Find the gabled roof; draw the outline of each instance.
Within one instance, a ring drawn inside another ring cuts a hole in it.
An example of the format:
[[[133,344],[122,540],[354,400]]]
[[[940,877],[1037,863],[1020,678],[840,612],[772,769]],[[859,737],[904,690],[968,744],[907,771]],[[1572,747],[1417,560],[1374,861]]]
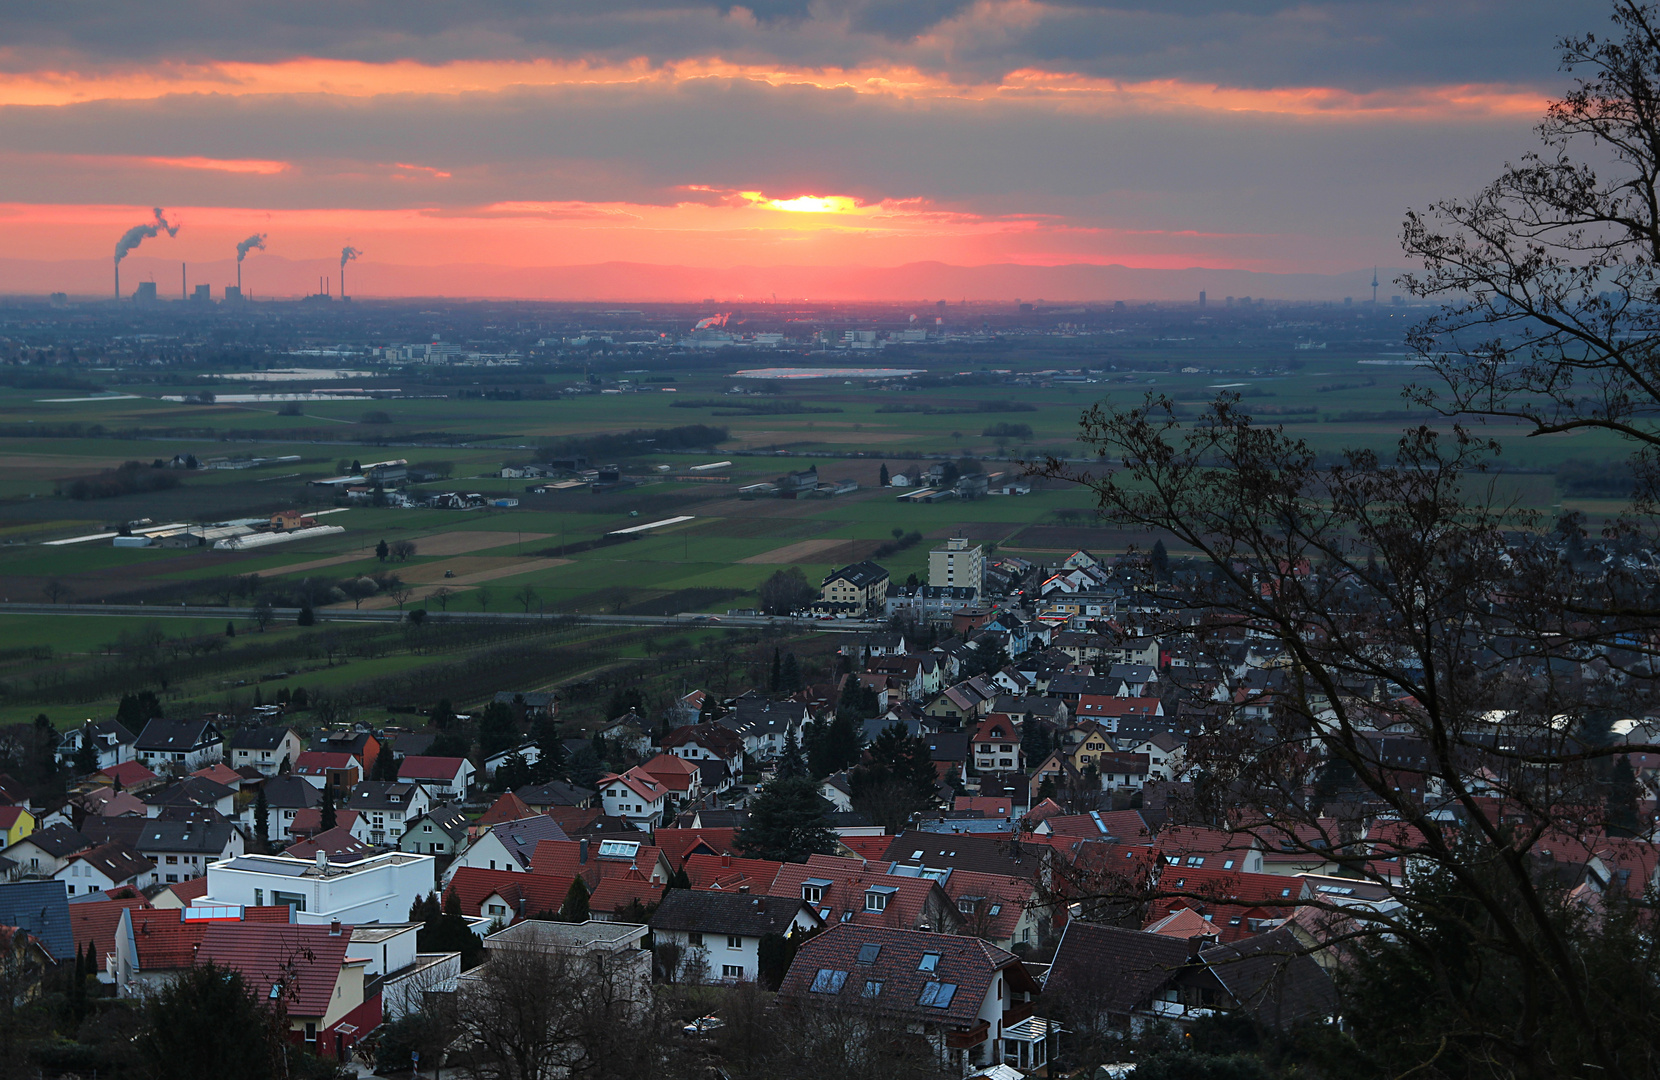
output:
[[[935,869],[961,869],[1013,877],[1035,877],[1042,867],[1044,852],[1041,847],[1029,848],[1007,836],[927,832],[920,830],[909,830],[896,837],[891,837],[883,858],[884,862],[924,866]]]
[[[630,867],[625,873],[606,876],[593,889],[589,902],[591,911],[603,913],[615,913],[635,902],[647,907],[658,904],[665,894],[666,884],[652,882],[647,875],[636,867]]]
[[[988,713],[976,726],[970,742],[993,741],[1018,742],[1021,733],[1017,726],[1006,713]]]
[[[139,751],[174,752],[186,752],[202,744],[210,744],[218,739],[217,729],[211,721],[202,719],[188,720],[153,719],[147,722],[134,744]]]
[[[24,815],[29,813],[26,807],[18,806],[5,806],[0,808],[0,830],[10,830]]]
[[[649,877],[662,859],[662,850],[650,844],[647,835],[641,833],[626,837],[620,835],[590,838],[586,840],[552,839],[539,842],[531,858],[531,873],[554,875],[568,879],[581,875],[591,886],[608,876],[625,873],[631,867],[636,866]],[[586,861],[582,858],[586,848]]]
[[[529,785],[516,790],[515,795],[528,805],[534,807],[576,807],[590,799],[595,795],[594,791],[556,780],[541,784]]]
[[[234,750],[239,749],[255,751],[275,751],[280,747],[291,730],[287,725],[267,725],[258,727],[242,728],[232,732],[227,741],[227,748]]]
[[[145,822],[132,846],[140,851],[212,855],[217,857],[223,854],[231,842],[234,826],[227,821],[195,821],[152,819]]]
[[[305,859],[312,858],[320,851],[326,852],[331,858],[342,857],[338,861],[349,862],[373,852],[374,847],[357,839],[347,826],[338,824],[335,828],[323,831],[290,845],[283,853],[288,856]]]
[[[530,817],[501,823],[490,828],[489,833],[499,840],[510,855],[524,867],[529,867],[539,845],[545,841],[569,842],[569,838],[554,819],[543,815]]]
[[[955,930],[961,921],[954,906],[935,881],[925,878],[890,875],[880,864],[867,864],[854,860],[814,854],[807,863],[783,863],[768,892],[771,896],[802,899],[804,887],[821,889],[823,899],[814,907],[827,923],[851,922],[861,926],[914,928],[927,922],[932,930]],[[867,893],[882,891],[888,896],[882,911],[868,910]]]
[[[325,776],[329,770],[340,770],[362,765],[353,753],[311,750],[301,752],[292,764],[294,774],[302,776]]]
[[[347,798],[346,805],[356,810],[408,810],[415,799],[419,797],[419,789],[416,785],[401,781],[362,781],[353,787]],[[303,781],[298,781],[316,794],[316,789]]]
[[[0,926],[15,926],[39,940],[53,960],[66,960],[75,951],[66,885],[58,880],[38,880],[0,884]]]
[[[759,937],[769,934],[786,934],[805,905],[800,899],[728,892],[675,889],[666,892],[650,921],[653,931],[671,930],[720,935],[737,935]]]
[[[114,950],[115,936],[120,923],[122,911],[129,908],[145,908],[150,902],[140,895],[102,899],[69,905],[69,915],[75,948],[78,952],[91,945],[96,968],[102,970],[104,957]]]
[[[479,826],[489,826],[536,816],[538,813],[512,792],[505,792],[474,822]]]
[[[675,728],[660,744],[666,750],[694,743],[717,753],[726,758],[738,758],[743,752],[742,741],[736,734],[716,722],[709,722]]]
[[[999,972],[1004,972],[1013,990],[1037,992],[1038,986],[1022,963],[1010,953],[977,938],[856,925],[836,925],[803,943],[780,986],[779,997],[800,1005],[850,1003],[905,1017],[909,1021],[958,1027],[974,1026]],[[928,954],[938,958],[927,964],[922,961]],[[867,984],[881,984],[873,994]]]
[[[1043,822],[1052,834],[1092,838],[1108,837],[1132,843],[1150,843],[1152,838],[1152,831],[1138,810],[1094,812],[1078,815],[1056,815],[1045,818]]]
[[[863,589],[870,587],[889,577],[888,571],[876,564],[867,560],[845,566],[830,573],[823,581],[823,586],[837,580],[845,580],[853,587]]]
[[[602,790],[614,783],[619,783],[648,804],[661,800],[669,793],[668,788],[655,778],[634,768],[622,774],[609,774],[601,779]]]
[[[510,920],[516,920],[520,914],[520,900],[524,917],[533,917],[544,912],[558,912],[571,885],[572,877],[469,867],[461,867],[456,870],[446,890],[446,901],[451,894],[456,897],[464,915],[482,917],[481,905],[492,896],[500,896],[508,907]]]
[[[1108,1014],[1127,1015],[1175,979],[1189,963],[1190,947],[1188,940],[1074,919],[1068,922],[1045,982],[1044,993],[1059,997],[1074,996],[1088,1000]]]
[[[124,788],[130,788],[154,779],[158,776],[136,759],[108,767],[100,770],[100,774],[110,778]]]
[[[678,796],[683,796],[690,791],[695,779],[701,776],[700,770],[694,765],[674,755],[663,753],[629,771],[643,774]]]
[[[1307,953],[1290,930],[1280,929],[1242,941],[1205,948],[1200,957],[1233,998],[1259,1021],[1284,1029],[1304,1021],[1324,1019],[1336,1015],[1338,1000],[1331,978]]]
[[[234,792],[240,788],[243,778],[239,773],[220,762],[216,762],[206,767],[195,771],[189,774],[194,777],[206,779],[226,787]]]
[[[210,807],[225,799],[233,797],[235,792],[224,785],[202,777],[188,776],[158,791],[145,795],[144,800],[147,805],[167,807],[187,806]]]
[[[735,856],[692,853],[687,856],[683,867],[694,890],[715,890],[731,892],[767,893],[783,863],[768,860],[743,858]]]
[[[321,806],[322,794],[320,789],[298,776],[286,775],[272,778],[266,781],[262,787],[269,808],[298,809]],[[355,787],[351,795],[355,796],[357,790]]]
[[[468,836],[469,821],[462,806],[456,803],[448,803],[436,807],[408,823],[408,828],[412,833],[419,824],[430,824],[440,829],[453,841],[458,842]]]
[[[287,830],[290,836],[304,838],[315,836],[322,831],[322,807],[298,809]],[[361,816],[360,811],[340,809],[336,811],[336,827],[350,831]]]
[[[687,857],[695,853],[709,855],[736,854],[736,849],[732,842],[737,829],[727,828],[694,829],[686,828],[659,828],[652,832],[652,842],[660,848],[672,867],[678,869],[683,865]]]
[[[36,830],[19,842],[32,844],[45,854],[59,859],[74,852],[93,846],[88,838],[67,823],[59,822],[42,829]]]
[[[215,922],[208,925],[202,938],[197,958],[240,972],[259,1002],[267,1001],[273,986],[280,986],[289,1017],[324,1017],[330,1008],[342,967],[347,964],[346,953],[351,938],[348,932],[334,933],[326,926]]]
[[[437,780],[452,781],[460,774],[467,764],[467,759],[458,757],[407,756],[402,759],[398,774],[401,781],[420,780]]]
[[[155,869],[155,863],[139,854],[122,842],[117,841],[91,848],[73,855],[66,862],[70,864],[80,862],[92,867],[113,883],[120,884]]]

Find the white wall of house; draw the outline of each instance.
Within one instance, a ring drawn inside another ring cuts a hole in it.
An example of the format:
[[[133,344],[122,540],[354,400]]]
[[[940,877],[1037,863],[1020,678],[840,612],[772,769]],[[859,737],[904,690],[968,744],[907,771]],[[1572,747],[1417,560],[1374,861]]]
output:
[[[73,898],[111,889],[118,885],[132,883],[127,881],[119,882],[114,881],[95,867],[82,860],[72,860],[52,876],[66,884],[69,896]]]
[[[392,852],[351,864],[351,868],[333,867],[326,877],[315,873],[311,862],[279,856],[250,856],[214,863],[208,869],[208,898],[200,902],[204,905],[215,904],[253,906],[292,903],[299,907],[297,922],[324,925],[335,919],[350,925],[400,922],[406,919],[413,900],[434,891],[437,883],[433,857]]]

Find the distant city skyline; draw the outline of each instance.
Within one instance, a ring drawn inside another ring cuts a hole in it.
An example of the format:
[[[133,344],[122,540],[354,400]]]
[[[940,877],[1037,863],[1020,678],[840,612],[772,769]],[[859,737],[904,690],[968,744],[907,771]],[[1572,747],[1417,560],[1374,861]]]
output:
[[[1217,268],[1283,274],[1343,275],[1403,264],[1395,237],[1406,209],[1469,192],[1533,146],[1532,124],[1567,81],[1554,70],[1560,34],[1602,30],[1602,3],[1286,3],[1244,0],[1187,5],[1176,14],[1157,4],[833,0],[720,7],[670,1],[588,5],[407,5],[397,14],[254,5],[235,13],[188,0],[159,11],[119,1],[73,17],[46,5],[0,16],[0,290],[87,290],[77,271],[32,274],[15,266],[108,259],[117,238],[162,207],[179,232],[141,240],[125,276],[154,260],[222,263],[251,232],[269,235],[243,266],[257,295],[261,259],[311,264],[356,247],[352,291],[369,296],[427,290],[421,272],[437,266],[566,267],[621,263],[688,268],[806,268],[831,280],[848,270],[930,264],[981,269],[986,288],[1012,298],[1042,279],[1021,267]],[[447,295],[501,295],[457,280]]]

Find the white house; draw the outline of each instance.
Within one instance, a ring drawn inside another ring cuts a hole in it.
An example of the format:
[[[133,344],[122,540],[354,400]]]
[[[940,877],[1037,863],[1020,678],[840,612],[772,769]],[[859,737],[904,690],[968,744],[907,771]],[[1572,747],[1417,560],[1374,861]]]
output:
[[[497,824],[475,838],[447,869],[444,879],[445,885],[463,865],[481,869],[528,872],[538,844],[545,840],[569,841],[569,837],[553,818],[543,815]]]
[[[258,727],[240,729],[232,733],[227,742],[227,762],[234,770],[248,767],[256,769],[264,776],[273,777],[279,774],[284,759],[292,766],[305,747],[295,730],[282,725],[267,725]]]
[[[105,769],[133,760],[135,756],[136,736],[117,720],[106,720],[63,732],[58,749],[58,758],[63,765],[72,764],[81,747],[83,740],[90,740],[97,750],[97,769]]]
[[[71,855],[52,877],[66,884],[68,895],[72,898],[110,890],[120,886],[143,887],[154,868],[154,864],[121,842],[111,842]]]
[[[402,782],[365,781],[356,785],[350,793],[344,807],[363,814],[368,824],[371,844],[395,844],[400,842],[408,823],[430,811],[432,799],[424,785]]]
[[[811,931],[824,921],[803,900],[733,892],[670,889],[650,919],[654,943],[672,942],[682,949],[683,977],[698,977],[709,983],[755,981],[759,970],[759,948],[762,937],[771,934],[786,936]]]
[[[394,851],[372,856],[350,863],[332,864],[321,851],[315,860],[303,860],[280,855],[245,855],[212,864],[208,869],[208,894],[197,906],[240,906],[293,905],[298,923],[327,924],[335,920],[350,925],[403,922],[414,900],[436,890],[437,881],[434,857]]]
[[[516,752],[526,765],[534,765],[540,760],[541,749],[533,742],[527,742],[517,747],[501,751],[484,760],[482,772],[488,778],[493,778],[500,767],[505,764]]]
[[[135,741],[136,758],[154,772],[188,773],[223,760],[223,739],[214,722],[208,719],[176,721],[152,718]]]
[[[425,993],[453,991],[460,969],[460,952],[422,954],[417,951],[417,934],[422,925],[418,923],[360,925],[353,927],[346,955],[348,960],[368,961],[364,971],[365,979],[380,979],[383,1014],[386,1020],[394,1020],[423,1007]]]
[[[655,827],[661,824],[665,805],[665,799],[669,792],[667,787],[636,768],[620,775],[608,775],[601,782],[600,795],[605,814],[627,820],[637,825]]]
[[[465,799],[473,784],[475,768],[466,757],[407,756],[401,760],[398,776],[400,782],[421,785],[437,802],[458,801]]]

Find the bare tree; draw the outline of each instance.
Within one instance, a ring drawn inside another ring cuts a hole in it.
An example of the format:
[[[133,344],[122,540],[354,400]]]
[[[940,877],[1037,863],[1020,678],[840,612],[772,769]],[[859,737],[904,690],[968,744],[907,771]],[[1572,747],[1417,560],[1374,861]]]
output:
[[[516,591],[513,597],[515,601],[520,602],[527,614],[533,604],[537,603],[539,596],[535,589],[530,585],[526,584]]]
[[[447,604],[455,594],[449,587],[441,586],[429,595],[429,600],[437,603],[441,610],[447,611]]]
[[[413,541],[405,540],[400,540],[390,544],[390,553],[393,558],[401,562],[406,561],[417,553],[417,547]]]
[[[68,585],[58,578],[50,578],[45,583],[42,588],[44,594],[49,603],[65,603],[73,596],[73,591]]]
[[[493,591],[487,586],[476,590],[475,594],[481,611],[487,611],[493,599]]]
[[[466,1054],[472,1075],[500,1080],[550,1080],[556,1076],[584,1080],[620,1080],[654,1074],[659,1068],[667,1021],[652,995],[649,980],[640,978],[631,953],[577,952],[514,944],[491,947],[489,960],[460,979],[456,995],[456,1022],[462,1034],[456,1046]]]
[[[410,585],[399,580],[388,588],[388,594],[398,605],[399,609],[403,610],[404,606],[413,594],[414,590]]]

